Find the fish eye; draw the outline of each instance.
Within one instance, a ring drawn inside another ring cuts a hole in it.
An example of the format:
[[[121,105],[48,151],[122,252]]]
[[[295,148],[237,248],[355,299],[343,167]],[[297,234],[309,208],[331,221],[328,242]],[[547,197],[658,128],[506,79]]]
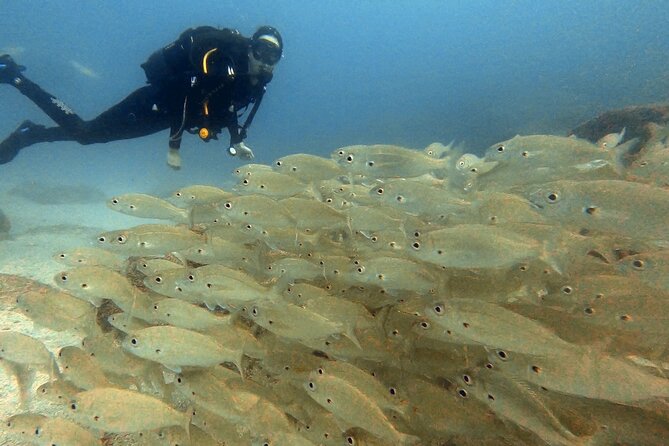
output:
[[[418,251],[420,248],[420,243],[417,241],[416,241],[411,244],[413,245],[411,245],[414,250]]]
[[[98,238],[98,242],[103,243],[105,243],[107,241],[106,238],[107,237],[101,236],[99,237]]]
[[[257,317],[259,313],[258,308],[254,306],[251,311],[252,315]]]
[[[506,351],[502,350],[497,350],[496,353],[497,357],[503,361],[505,361],[509,359],[509,357]]]
[[[112,204],[118,204],[119,202],[120,201],[116,198],[112,198],[111,201]]]
[[[242,184],[244,185],[248,185],[249,183],[248,179],[246,177],[243,181],[242,179]]]
[[[431,327],[430,323],[426,321],[422,321],[419,325],[422,329],[427,330],[431,328]]]
[[[365,267],[364,266],[360,266],[357,268],[357,272],[360,273],[364,273],[365,269]]]
[[[346,438],[347,444],[352,445],[352,446],[356,444],[355,438],[351,436],[347,436]]]
[[[228,210],[232,208],[232,203],[230,202],[226,202],[224,205],[225,209],[229,209]]]
[[[462,377],[463,381],[468,385],[472,385],[472,380],[470,376],[466,374],[465,373]]]
[[[325,373],[324,369],[319,367],[317,370],[317,372],[321,375],[323,375]]]
[[[71,402],[70,409],[73,410],[77,410],[77,405],[74,401],[72,404]]]
[[[68,278],[68,275],[66,274],[61,274],[60,279],[63,282],[67,282]]]
[[[131,338],[130,342],[133,346],[137,346],[138,345],[138,341],[137,338]]]
[[[187,277],[188,280],[192,282],[195,281],[195,276],[193,274],[189,274]]]
[[[182,192],[180,191],[176,191],[174,195],[177,197],[181,197],[182,196]]]
[[[373,167],[374,165],[374,161],[368,161],[367,164],[368,167]]]
[[[636,270],[643,270],[645,267],[645,263],[643,260],[639,259],[636,259],[632,261],[632,267]]]
[[[396,197],[396,201],[400,203],[402,203],[404,201],[404,197],[401,195],[397,195]]]
[[[547,194],[546,197],[549,203],[554,203],[558,201],[559,200],[559,196],[557,192],[551,192]]]
[[[459,389],[458,391],[458,395],[463,398],[468,398],[468,392],[464,389]]]
[[[314,382],[310,381],[309,383],[308,381],[308,386],[309,390],[315,391],[316,387]]]
[[[339,156],[344,156],[345,154],[346,153],[342,150],[340,150],[337,152]]]
[[[277,160],[275,164],[278,166],[282,166],[283,163],[281,162],[283,161]]]
[[[376,193],[379,195],[382,195],[384,193],[384,189],[381,187],[380,187],[376,189]]]
[[[503,145],[499,145],[496,149],[497,152],[500,153],[504,152],[505,150],[505,146]]]
[[[396,388],[392,387],[391,386],[388,390],[391,395],[393,395],[393,396],[397,394],[397,392]]]
[[[162,277],[160,276],[155,276],[154,278],[154,282],[159,284],[162,283]]]
[[[530,156],[529,155],[529,152],[527,151],[523,151],[522,153],[521,151],[521,156],[526,157]]]
[[[349,155],[346,157],[346,161],[350,163],[353,162],[354,158],[353,155]]]
[[[441,315],[444,314],[445,310],[443,304],[436,304],[433,308],[433,310],[437,315]]]
[[[116,240],[119,244],[123,244],[126,243],[127,239],[128,238],[124,235],[122,234],[118,236],[117,236]]]

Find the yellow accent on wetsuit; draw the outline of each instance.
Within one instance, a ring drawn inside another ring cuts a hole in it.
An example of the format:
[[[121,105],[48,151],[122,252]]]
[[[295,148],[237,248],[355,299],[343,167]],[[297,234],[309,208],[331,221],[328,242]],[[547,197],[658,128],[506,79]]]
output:
[[[205,53],[204,57],[203,55],[202,66],[203,72],[206,74],[208,74],[208,67],[207,62],[210,55],[214,52],[218,50],[218,48],[213,48]]]

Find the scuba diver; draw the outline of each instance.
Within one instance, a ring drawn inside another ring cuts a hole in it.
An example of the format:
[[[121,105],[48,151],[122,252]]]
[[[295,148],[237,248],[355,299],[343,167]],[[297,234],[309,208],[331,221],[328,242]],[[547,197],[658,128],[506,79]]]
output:
[[[260,26],[251,38],[243,37],[237,30],[202,26],[184,31],[176,41],[153,53],[142,66],[146,75],[148,85],[139,88],[120,102],[90,121],[84,121],[63,102],[45,91],[22,74],[26,67],[17,64],[9,55],[0,55],[0,83],[12,85],[44,111],[59,126],[47,127],[26,120],[0,144],[0,165],[10,162],[22,148],[41,142],[74,141],[84,145],[140,137],[170,128],[167,162],[174,169],[181,168],[180,146],[184,131],[198,135],[204,141],[216,139],[224,127],[230,134],[229,154],[246,159],[254,158],[253,152],[244,142],[249,127],[257,111],[276,65],[282,57],[283,47],[282,37],[276,29],[270,26]],[[252,103],[253,105],[243,125],[237,122]]]

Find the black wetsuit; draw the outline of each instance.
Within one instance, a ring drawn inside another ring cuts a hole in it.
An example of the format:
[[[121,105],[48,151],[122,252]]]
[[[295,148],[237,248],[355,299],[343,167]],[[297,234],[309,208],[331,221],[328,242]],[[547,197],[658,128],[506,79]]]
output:
[[[253,82],[248,74],[250,40],[233,30],[205,26],[186,30],[176,41],[157,51],[142,65],[147,75],[147,85],[136,90],[120,102],[90,121],[84,121],[62,102],[19,73],[9,83],[30,99],[57,123],[57,127],[45,127],[27,121],[0,144],[0,163],[9,162],[21,148],[40,142],[76,141],[82,144],[91,144],[140,137],[170,128],[169,148],[179,149],[183,131],[197,132],[206,140],[214,138],[226,127],[230,134],[230,145],[240,142],[246,137],[246,129],[257,107],[254,107],[244,127],[239,125],[238,118],[251,103],[259,104],[267,83],[271,81],[271,74],[263,74]]]

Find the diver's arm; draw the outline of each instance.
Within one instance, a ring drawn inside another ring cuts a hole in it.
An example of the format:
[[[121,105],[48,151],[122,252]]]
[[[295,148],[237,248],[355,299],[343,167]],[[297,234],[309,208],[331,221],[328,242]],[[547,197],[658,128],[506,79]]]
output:
[[[175,169],[181,169],[181,159],[179,151],[184,130],[185,130],[185,124],[188,101],[188,97],[185,95],[182,112],[174,116],[170,128],[167,158],[167,162],[169,166]]]

